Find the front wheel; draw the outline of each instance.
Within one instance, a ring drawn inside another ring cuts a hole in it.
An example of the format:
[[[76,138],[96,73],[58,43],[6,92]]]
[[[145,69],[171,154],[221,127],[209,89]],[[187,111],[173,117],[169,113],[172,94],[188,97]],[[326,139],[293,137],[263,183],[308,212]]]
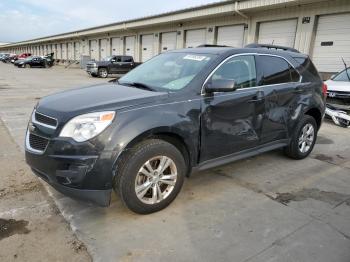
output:
[[[99,77],[103,78],[107,78],[108,74],[108,72],[106,68],[100,68],[98,71],[98,73]]]
[[[316,141],[317,135],[317,125],[315,119],[309,115],[305,115],[300,121],[296,127],[294,132],[292,135],[290,143],[285,149],[286,155],[294,159],[303,159],[307,157],[312,151]]]
[[[118,165],[114,181],[114,188],[119,194],[122,200],[127,207],[135,213],[146,214],[156,212],[168,206],[176,197],[182,187],[186,171],[186,165],[182,154],[175,146],[162,140],[156,139],[150,139],[137,145],[133,148],[123,157]]]
[[[25,64],[25,66],[23,67],[27,68],[31,68],[30,64]]]

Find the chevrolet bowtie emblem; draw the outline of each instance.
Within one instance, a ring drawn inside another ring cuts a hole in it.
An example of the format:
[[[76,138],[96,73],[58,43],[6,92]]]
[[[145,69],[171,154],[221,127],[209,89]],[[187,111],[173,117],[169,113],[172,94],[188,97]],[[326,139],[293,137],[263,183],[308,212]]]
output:
[[[29,131],[33,132],[34,130],[35,132],[36,127],[31,123],[30,122],[28,127]]]

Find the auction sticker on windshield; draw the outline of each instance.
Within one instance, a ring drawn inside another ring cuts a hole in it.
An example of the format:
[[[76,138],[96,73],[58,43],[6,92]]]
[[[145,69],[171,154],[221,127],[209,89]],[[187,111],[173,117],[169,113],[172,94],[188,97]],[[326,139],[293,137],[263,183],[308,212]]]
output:
[[[192,55],[187,55],[182,59],[193,60],[198,61],[202,61],[208,57],[204,56]]]

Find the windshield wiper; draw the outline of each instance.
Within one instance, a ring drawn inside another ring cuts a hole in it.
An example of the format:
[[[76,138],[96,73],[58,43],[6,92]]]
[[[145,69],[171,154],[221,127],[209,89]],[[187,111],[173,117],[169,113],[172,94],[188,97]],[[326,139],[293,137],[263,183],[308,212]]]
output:
[[[147,90],[151,91],[155,91],[155,89],[151,87],[146,84],[138,82],[124,82],[120,83],[119,81],[119,84],[130,86],[138,88]]]

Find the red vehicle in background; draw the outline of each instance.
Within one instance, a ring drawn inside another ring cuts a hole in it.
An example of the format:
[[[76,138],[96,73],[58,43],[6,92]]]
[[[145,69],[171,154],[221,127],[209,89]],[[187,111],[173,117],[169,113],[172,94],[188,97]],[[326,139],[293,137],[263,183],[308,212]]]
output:
[[[24,59],[32,55],[31,53],[24,53],[20,55],[19,54],[18,59]]]
[[[20,55],[13,56],[11,60],[10,59],[11,63],[13,63],[18,60],[21,59],[26,59],[26,58],[31,56],[31,53],[23,53]]]

